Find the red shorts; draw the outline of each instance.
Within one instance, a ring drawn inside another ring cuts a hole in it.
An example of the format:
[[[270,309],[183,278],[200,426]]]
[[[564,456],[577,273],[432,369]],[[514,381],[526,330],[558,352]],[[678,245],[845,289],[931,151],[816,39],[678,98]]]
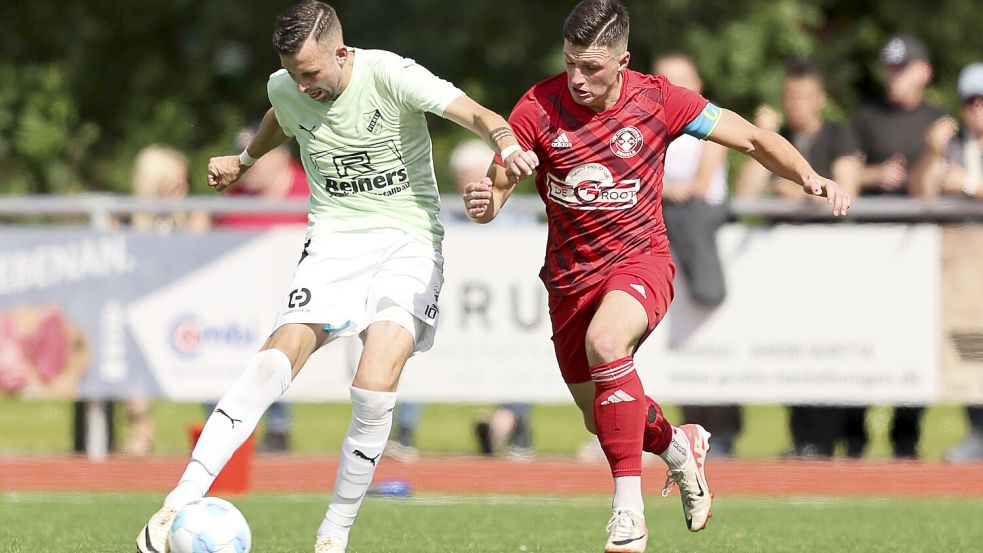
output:
[[[561,373],[566,383],[571,384],[591,381],[590,369],[586,352],[586,331],[602,299],[608,292],[616,290],[628,293],[642,305],[648,317],[647,329],[638,342],[639,347],[665,316],[674,294],[673,281],[676,270],[669,253],[665,251],[640,254],[625,261],[611,269],[605,279],[598,284],[575,294],[559,296],[551,295],[549,299],[549,308],[553,331],[552,339]]]

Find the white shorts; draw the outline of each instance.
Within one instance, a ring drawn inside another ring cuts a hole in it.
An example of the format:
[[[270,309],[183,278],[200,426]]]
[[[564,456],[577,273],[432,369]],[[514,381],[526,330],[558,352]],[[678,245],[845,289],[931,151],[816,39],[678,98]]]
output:
[[[426,351],[432,347],[439,313],[437,302],[443,282],[443,258],[440,252],[400,231],[390,230],[367,233],[344,233],[322,232],[307,241],[286,296],[282,301],[274,330],[285,324],[293,323],[320,324],[330,333],[329,340],[346,336],[360,336],[369,325],[378,321],[392,321],[406,328],[415,339],[414,353]]]

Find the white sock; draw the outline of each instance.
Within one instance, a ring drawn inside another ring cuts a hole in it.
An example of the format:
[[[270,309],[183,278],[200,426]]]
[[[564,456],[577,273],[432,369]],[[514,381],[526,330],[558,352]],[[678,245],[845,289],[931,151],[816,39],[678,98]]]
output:
[[[678,470],[684,466],[690,456],[690,446],[689,441],[681,430],[677,427],[673,427],[673,432],[672,439],[668,447],[660,456],[666,463],[670,469]]]
[[[208,418],[186,469],[177,486],[165,499],[165,506],[179,509],[188,503],[202,497],[210,487],[216,477],[234,453],[254,430],[263,414],[271,404],[283,394],[290,384],[292,368],[291,363],[284,353],[275,349],[268,349],[254,355],[243,372],[217,405],[215,410]]]
[[[612,507],[616,510],[630,510],[640,515],[644,515],[644,503],[642,493],[641,476],[622,476],[614,478],[615,488],[615,493]]]
[[[341,449],[339,466],[332,498],[324,518],[317,532],[318,537],[329,535],[347,541],[349,533],[381,457],[392,426],[392,418],[397,396],[396,392],[380,392],[351,387],[352,418]]]

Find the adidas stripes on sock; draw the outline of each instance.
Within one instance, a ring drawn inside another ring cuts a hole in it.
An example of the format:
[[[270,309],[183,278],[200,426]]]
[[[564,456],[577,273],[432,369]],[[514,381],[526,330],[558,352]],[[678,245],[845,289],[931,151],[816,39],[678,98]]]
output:
[[[646,404],[642,384],[634,368],[633,358],[629,356],[611,362],[591,367],[591,376],[595,384],[594,416],[597,436],[609,463],[613,476],[641,476],[641,460]]]

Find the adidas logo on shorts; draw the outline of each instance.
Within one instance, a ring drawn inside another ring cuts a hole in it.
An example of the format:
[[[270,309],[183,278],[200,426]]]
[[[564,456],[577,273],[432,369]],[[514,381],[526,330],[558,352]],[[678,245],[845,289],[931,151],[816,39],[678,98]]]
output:
[[[620,389],[619,389],[614,392],[606,399],[602,401],[600,405],[606,405],[619,403],[624,402],[628,402],[635,401],[635,399],[627,393]]]
[[[551,143],[552,148],[568,148],[572,147],[572,144],[568,138],[565,132],[561,132]]]

